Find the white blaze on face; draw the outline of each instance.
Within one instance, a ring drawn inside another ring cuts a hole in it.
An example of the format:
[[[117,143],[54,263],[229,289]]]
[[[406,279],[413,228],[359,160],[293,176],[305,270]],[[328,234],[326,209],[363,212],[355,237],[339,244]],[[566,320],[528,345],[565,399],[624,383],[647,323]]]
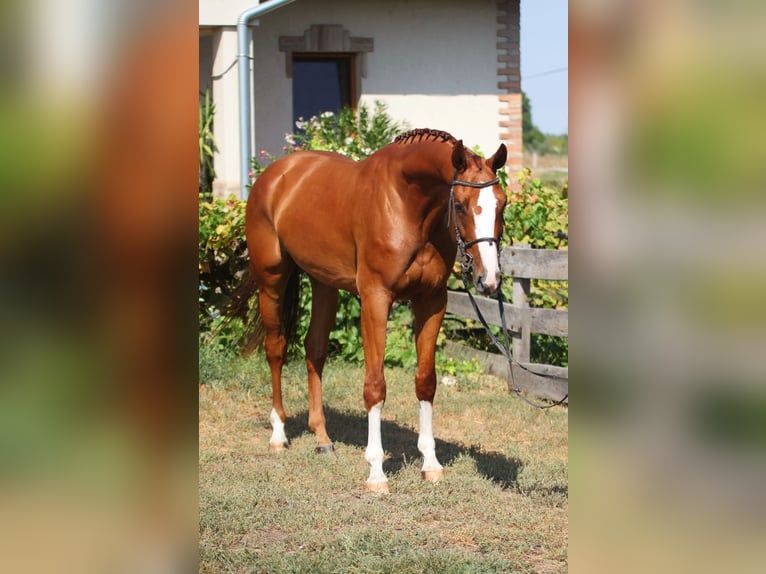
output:
[[[474,221],[476,238],[490,237],[494,237],[495,233],[495,217],[497,204],[497,200],[491,187],[487,187],[480,190],[477,206],[480,208],[480,213],[474,213]],[[497,250],[498,246],[494,243],[484,242],[480,242],[478,246],[480,257],[486,273],[485,282],[488,288],[493,289],[497,288],[497,282],[496,277],[499,272],[499,268]]]

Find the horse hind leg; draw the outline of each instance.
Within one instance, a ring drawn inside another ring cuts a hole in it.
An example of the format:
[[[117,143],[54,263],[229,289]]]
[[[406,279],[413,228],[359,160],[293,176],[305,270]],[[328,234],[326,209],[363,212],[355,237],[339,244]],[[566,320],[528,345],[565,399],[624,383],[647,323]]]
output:
[[[309,429],[315,433],[317,441],[316,453],[331,453],[334,449],[331,441],[326,431],[326,422],[323,410],[322,393],[322,375],[325,362],[327,357],[329,334],[335,322],[338,303],[338,290],[327,286],[311,278],[312,292],[312,309],[309,329],[305,340],[306,360],[308,375],[309,413]]]
[[[277,277],[268,285],[262,285],[259,291],[259,306],[261,321],[266,332],[265,341],[265,351],[268,364],[270,368],[272,387],[272,408],[269,419],[272,426],[272,434],[269,444],[271,452],[280,452],[289,446],[284,427],[286,416],[283,405],[281,380],[282,370],[286,360],[288,341],[285,324],[286,320],[285,311],[292,303],[285,298],[294,298],[298,295],[294,283],[297,279],[294,268]]]
[[[282,398],[281,377],[287,350],[287,338],[281,333],[279,316],[280,306],[280,297],[263,288],[259,294],[259,304],[261,316],[266,333],[265,344],[265,351],[268,364],[271,372],[272,392],[272,407],[269,418],[272,428],[272,435],[269,442],[270,451],[277,452],[284,450],[289,444],[284,429],[284,423],[286,419]]]

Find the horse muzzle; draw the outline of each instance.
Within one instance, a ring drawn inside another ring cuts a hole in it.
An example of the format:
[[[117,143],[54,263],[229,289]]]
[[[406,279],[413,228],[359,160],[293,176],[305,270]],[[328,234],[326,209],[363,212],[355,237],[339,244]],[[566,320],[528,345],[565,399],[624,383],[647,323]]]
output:
[[[501,273],[498,271],[491,274],[484,273],[475,278],[474,284],[477,291],[478,292],[483,295],[490,295],[495,293],[501,284]],[[490,275],[491,279],[487,277]]]

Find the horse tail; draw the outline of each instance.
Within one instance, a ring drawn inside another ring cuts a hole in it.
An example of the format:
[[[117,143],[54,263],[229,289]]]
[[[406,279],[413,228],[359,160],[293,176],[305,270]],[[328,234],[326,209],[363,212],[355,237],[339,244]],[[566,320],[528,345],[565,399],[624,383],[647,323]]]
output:
[[[239,351],[244,355],[248,355],[262,345],[265,338],[265,330],[261,320],[258,304],[258,298],[252,299],[257,292],[257,284],[248,267],[241,278],[240,282],[231,295],[224,311],[225,319],[223,325],[229,324],[232,319],[238,318],[242,320],[244,329],[238,340]]]
[[[257,291],[257,283],[248,268],[243,275],[239,285],[233,293],[225,313],[228,319],[237,318],[243,319],[244,331],[239,339],[240,352],[243,356],[247,356],[263,346],[266,336],[266,330],[261,318],[257,297],[253,298]],[[286,287],[282,302],[280,319],[281,331],[289,344],[296,342],[300,302],[300,269],[296,267],[291,273]]]
[[[301,277],[302,271],[296,266],[290,275],[283,298],[283,302],[281,306],[281,321],[282,333],[285,337],[288,345],[296,343],[298,338],[298,330],[300,307]]]

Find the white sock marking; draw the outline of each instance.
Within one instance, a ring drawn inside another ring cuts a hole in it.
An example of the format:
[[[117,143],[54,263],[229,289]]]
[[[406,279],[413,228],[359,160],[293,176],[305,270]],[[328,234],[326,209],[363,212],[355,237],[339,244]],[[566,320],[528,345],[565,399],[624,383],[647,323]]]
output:
[[[381,416],[383,401],[372,407],[368,414],[368,443],[365,454],[365,458],[370,467],[370,474],[367,483],[377,483],[388,482],[382,468],[382,464],[384,457],[384,452],[382,447],[381,432]]]
[[[288,442],[284,429],[284,425],[275,409],[272,408],[269,418],[273,429],[272,435],[270,441],[271,444],[287,444]]]
[[[420,420],[419,431],[418,448],[423,455],[424,459],[422,471],[428,471],[441,470],[443,467],[438,461],[435,454],[435,441],[433,435],[432,419],[433,417],[433,406],[431,402],[427,401],[420,401]]]
[[[487,187],[480,190],[477,206],[481,208],[481,213],[474,214],[474,222],[476,238],[487,237],[494,237],[495,217],[497,202],[491,187]],[[495,289],[498,285],[496,279],[499,269],[497,250],[497,245],[486,242],[480,242],[478,246],[480,257],[486,273],[485,283],[489,289]]]

